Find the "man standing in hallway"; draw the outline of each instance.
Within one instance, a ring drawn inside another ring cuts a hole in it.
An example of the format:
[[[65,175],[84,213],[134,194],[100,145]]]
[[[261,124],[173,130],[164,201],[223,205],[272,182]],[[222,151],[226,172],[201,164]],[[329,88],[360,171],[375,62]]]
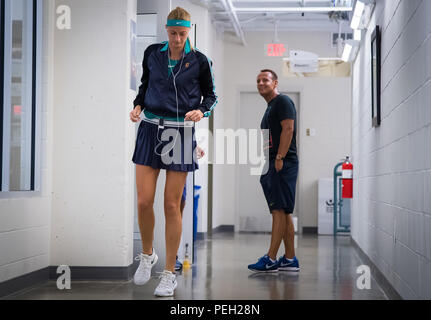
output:
[[[260,180],[269,209],[273,219],[271,242],[269,251],[254,264],[248,266],[249,270],[257,272],[300,271],[299,262],[295,255],[294,242],[294,227],[292,217],[295,204],[295,198],[298,170],[298,162],[296,142],[296,135],[297,121],[295,105],[289,97],[278,92],[278,76],[274,71],[265,69],[257,76],[257,86],[259,93],[267,102],[268,106],[261,123],[261,129],[269,132],[269,138],[265,145],[267,159],[267,172],[261,176]],[[277,255],[283,239],[285,247],[285,255],[277,261]]]

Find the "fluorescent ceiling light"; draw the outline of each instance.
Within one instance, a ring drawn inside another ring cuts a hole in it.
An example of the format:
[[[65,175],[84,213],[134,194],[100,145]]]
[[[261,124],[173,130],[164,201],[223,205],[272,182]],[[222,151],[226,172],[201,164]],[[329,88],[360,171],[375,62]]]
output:
[[[338,57],[320,57],[319,56],[318,61],[339,61],[342,59]],[[293,60],[290,58],[283,58],[284,61],[289,61]],[[302,60],[300,59],[293,59],[294,60]]]
[[[362,31],[358,29],[354,30],[354,40],[359,41],[361,41],[362,35]]]
[[[363,12],[365,8],[365,3],[363,3],[363,2],[359,0],[356,2],[354,14],[356,16],[362,16]]]
[[[363,13],[365,8],[365,4],[362,2],[358,0],[356,3],[354,11],[354,13],[351,24],[351,28],[355,30],[358,29],[361,22]]]
[[[234,8],[235,11],[240,12],[294,12],[298,13],[307,12],[323,12],[346,11],[348,12],[353,11],[353,7],[256,7],[252,8]]]
[[[353,16],[351,24],[351,28],[354,30],[357,30],[359,27],[362,17]]]
[[[341,59],[345,62],[349,62],[351,53],[353,48],[351,44],[346,43],[344,47],[344,49],[343,54]]]

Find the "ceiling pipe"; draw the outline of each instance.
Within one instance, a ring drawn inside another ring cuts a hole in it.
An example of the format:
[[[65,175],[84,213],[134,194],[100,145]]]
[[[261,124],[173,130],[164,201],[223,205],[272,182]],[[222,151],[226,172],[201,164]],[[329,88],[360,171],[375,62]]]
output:
[[[276,19],[274,22],[274,36],[273,43],[279,43],[280,41],[278,35],[278,22]]]
[[[219,0],[222,5],[224,9],[228,13],[236,34],[241,40],[243,45],[246,46],[247,44],[245,40],[244,32],[243,31],[234,7],[232,3],[232,0]]]

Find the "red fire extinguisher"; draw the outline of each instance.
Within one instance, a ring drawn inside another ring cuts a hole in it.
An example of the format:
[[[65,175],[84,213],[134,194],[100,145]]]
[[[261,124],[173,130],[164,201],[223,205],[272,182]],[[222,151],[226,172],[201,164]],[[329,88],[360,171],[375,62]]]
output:
[[[350,157],[346,157],[346,159],[342,166],[342,198],[345,199],[352,199],[353,197],[353,165],[350,161]]]

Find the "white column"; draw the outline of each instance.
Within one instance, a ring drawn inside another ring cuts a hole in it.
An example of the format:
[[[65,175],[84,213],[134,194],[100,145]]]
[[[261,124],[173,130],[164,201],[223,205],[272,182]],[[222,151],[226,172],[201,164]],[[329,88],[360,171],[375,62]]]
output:
[[[132,161],[135,138],[135,125],[128,120],[135,94],[130,88],[131,57],[130,50],[130,30],[131,20],[136,21],[136,0],[56,0],[56,6],[67,5],[71,10],[71,30],[55,30],[54,76],[53,147],[53,193],[52,208],[51,265],[88,266],[129,266],[133,260],[134,167]]]

